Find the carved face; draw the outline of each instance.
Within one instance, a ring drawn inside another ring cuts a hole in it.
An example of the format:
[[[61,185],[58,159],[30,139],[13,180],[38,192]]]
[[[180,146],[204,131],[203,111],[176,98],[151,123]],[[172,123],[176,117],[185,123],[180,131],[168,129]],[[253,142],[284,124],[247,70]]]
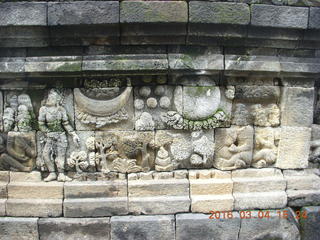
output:
[[[25,94],[20,94],[18,97],[18,103],[19,105],[23,105],[27,107],[30,111],[32,108],[32,103],[30,98],[29,95]]]
[[[52,90],[52,91],[49,92],[46,104],[48,106],[54,106],[58,105],[59,100],[59,96],[58,93]]]
[[[4,119],[3,122],[4,132],[9,132],[12,128],[14,122],[12,118],[12,120],[10,119]]]

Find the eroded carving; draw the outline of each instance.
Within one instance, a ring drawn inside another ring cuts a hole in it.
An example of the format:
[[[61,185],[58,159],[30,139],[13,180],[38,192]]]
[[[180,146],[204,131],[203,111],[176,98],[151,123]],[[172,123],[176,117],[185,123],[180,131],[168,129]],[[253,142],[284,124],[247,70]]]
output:
[[[66,151],[67,151],[68,143],[66,132],[72,136],[73,141],[75,145],[79,146],[79,138],[70,123],[66,110],[62,105],[63,99],[62,93],[58,92],[57,90],[51,89],[48,94],[47,98],[44,103],[44,105],[40,108],[39,113],[38,122],[40,131],[45,135],[42,139],[42,157],[38,163],[38,165],[43,171],[44,169],[48,170],[49,174],[43,181],[52,181],[57,179],[59,181],[70,181],[71,179],[65,175]]]
[[[253,144],[253,128],[250,126],[243,127],[233,126],[230,128],[220,128],[216,130],[216,142],[214,166],[215,167],[222,170],[229,170],[248,167],[251,165],[252,158]]]

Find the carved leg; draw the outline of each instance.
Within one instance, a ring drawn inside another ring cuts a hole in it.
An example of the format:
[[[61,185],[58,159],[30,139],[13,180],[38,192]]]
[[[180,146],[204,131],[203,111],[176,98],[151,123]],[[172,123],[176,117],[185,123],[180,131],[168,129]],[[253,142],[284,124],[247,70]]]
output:
[[[58,142],[57,151],[57,155],[55,161],[57,168],[58,172],[58,176],[57,180],[62,182],[67,181],[71,181],[72,179],[65,175],[64,171],[65,169],[65,163],[67,147],[62,144],[59,144]]]
[[[17,169],[17,170],[26,172],[31,171],[31,168],[25,166],[18,161],[12,157],[5,153],[0,156],[0,168],[3,168],[5,170],[10,170],[11,167]]]

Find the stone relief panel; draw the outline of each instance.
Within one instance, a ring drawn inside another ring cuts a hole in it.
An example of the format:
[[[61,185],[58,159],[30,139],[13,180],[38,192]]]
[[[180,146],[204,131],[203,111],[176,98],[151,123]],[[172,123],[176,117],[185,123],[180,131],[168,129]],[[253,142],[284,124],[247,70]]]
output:
[[[311,139],[310,146],[309,165],[312,165],[309,167],[320,167],[320,125],[316,124],[313,124],[312,126]]]
[[[274,86],[237,86],[236,88],[235,99],[233,107],[232,120],[232,124],[240,126],[252,125],[262,127],[276,127],[280,125],[280,118],[281,114],[280,109],[278,104],[280,96],[280,87]]]
[[[222,170],[231,170],[241,168],[246,168],[250,166],[252,161],[253,155],[253,141],[254,131],[252,126],[232,126],[229,128],[220,128],[216,129],[216,133],[215,138],[216,138],[215,153],[215,158],[213,164],[215,168]]]
[[[167,171],[167,169],[201,168],[209,168],[213,166],[214,146],[215,146],[214,139],[214,130],[205,131],[197,131],[189,132],[185,131],[169,130],[168,131],[162,130],[156,131],[155,140],[156,157],[155,164],[155,169],[158,171]]]
[[[84,88],[75,88],[74,91],[76,118],[76,124],[77,130],[95,130],[118,129],[124,129],[133,130],[133,122],[129,120],[133,119],[134,114],[133,109],[133,100],[132,87],[128,86],[122,87],[122,79],[111,79],[103,81],[91,80],[85,80],[84,84]]]
[[[191,130],[211,129],[219,127],[226,127],[230,125],[232,102],[234,95],[234,87],[230,86],[226,88],[213,86],[192,87],[186,86],[176,86],[174,92],[174,104],[176,109],[168,111],[162,120],[168,125],[166,126],[176,129]]]

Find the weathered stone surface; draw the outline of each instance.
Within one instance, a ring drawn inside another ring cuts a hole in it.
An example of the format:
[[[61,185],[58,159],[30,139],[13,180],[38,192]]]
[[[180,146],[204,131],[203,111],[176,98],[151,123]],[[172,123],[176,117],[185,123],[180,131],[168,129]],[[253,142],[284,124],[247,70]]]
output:
[[[136,214],[169,214],[188,211],[190,206],[189,191],[189,182],[185,175],[177,177],[177,174],[173,174],[167,175],[166,172],[160,173],[155,172],[152,177],[143,174],[129,174],[128,187],[129,208],[129,212],[132,212]],[[134,175],[135,178],[131,177]]]
[[[320,29],[320,23],[319,25],[320,19],[320,8],[311,7],[310,9],[309,24],[309,28],[318,29]]]
[[[120,217],[116,216],[111,218],[111,240],[119,240],[142,239],[165,240],[169,240],[174,239],[175,235],[175,229],[174,216],[172,215],[163,216],[159,215],[152,216],[128,216]]]
[[[63,205],[64,217],[102,217],[118,215],[124,215],[128,214],[127,197],[118,197],[116,198],[85,198],[65,199]]]
[[[235,200],[235,209],[239,210],[252,209],[260,209],[281,208],[285,207],[287,203],[287,196],[285,192],[286,187],[286,183],[280,170],[271,168],[267,168],[263,169],[252,169],[236,170],[232,172],[233,190],[233,196]]]
[[[5,206],[6,208],[5,204],[6,206],[6,201],[8,200],[5,199],[0,199],[0,216],[5,216],[6,215]]]
[[[11,199],[62,199],[63,197],[63,183],[57,182],[10,182],[8,185],[8,198]]]
[[[22,2],[18,3],[8,2],[6,3],[1,3],[0,8],[0,26],[13,26],[11,25],[20,26],[47,26],[47,3],[40,3]]]
[[[299,77],[305,73],[310,73],[312,74],[319,73],[320,61],[319,59],[315,58],[292,57],[291,57],[280,57],[280,62],[281,72],[286,73],[290,73],[295,75]]]
[[[24,72],[25,66],[25,58],[17,57],[15,58],[0,58],[0,73],[19,73]]]
[[[303,170],[287,170],[283,171],[284,177],[287,182],[287,187],[286,192],[288,196],[288,206],[298,207],[312,205],[320,205],[320,179],[319,175],[319,170],[313,169],[305,169]]]
[[[314,88],[286,87],[282,87],[281,109],[282,115],[281,122],[283,126],[297,126],[310,127],[313,121],[313,116],[314,94]]]
[[[292,127],[284,126],[281,127],[280,140],[278,150],[278,157],[275,166],[279,168],[285,169],[304,168],[308,168],[308,162],[310,145],[311,133],[311,129],[306,127]]]
[[[196,1],[191,1],[189,4],[189,21],[192,23],[199,23],[228,24],[247,25],[250,21],[250,10],[248,4],[238,3],[222,3],[218,2]]]
[[[58,217],[62,216],[62,199],[8,199],[6,203],[6,216],[27,217]]]
[[[71,25],[104,24],[115,24],[119,22],[119,2],[115,1],[105,1],[107,2],[93,1],[83,2],[60,3],[48,3],[48,25],[51,26],[67,25]]]
[[[7,185],[9,181],[9,172],[5,171],[0,171],[0,198],[1,200],[7,198]]]
[[[253,150],[253,134],[254,132],[252,126],[246,126],[242,127],[238,126],[233,126],[229,128],[220,128],[216,129],[216,133],[215,158],[213,164],[213,166],[221,170],[231,170],[239,168],[243,168],[247,167],[251,165]]]
[[[320,220],[320,207],[312,206],[308,207],[304,207],[301,209],[301,213],[306,213],[305,218],[300,218],[301,236],[302,240],[312,240],[317,239],[320,235],[320,230],[319,226]]]
[[[239,234],[239,240],[256,239],[287,239],[298,240],[300,239],[299,230],[298,226],[294,217],[294,212],[290,209],[268,210],[269,218],[260,216],[265,216],[266,212],[258,211],[250,211],[251,217],[241,219],[241,226]],[[281,217],[286,213],[289,217]]]
[[[3,218],[0,218],[0,239],[5,240],[37,240],[39,239],[38,228],[38,224],[37,226],[38,219],[36,218],[12,218],[7,217]]]
[[[222,70],[224,69],[223,62],[223,56],[218,48],[210,47],[188,46],[189,47],[180,46],[178,47],[169,47],[168,54],[169,65],[170,69],[175,70]]]
[[[240,100],[244,102],[255,102],[253,103],[262,102],[276,102],[279,100],[280,94],[280,87],[276,86],[236,86],[235,97],[235,99]]]
[[[200,212],[207,213],[211,211],[228,211],[233,210],[234,199],[232,195],[233,187],[233,183],[231,179],[231,172],[225,172],[217,170],[190,170],[189,173],[190,188],[191,206],[191,212]]]
[[[251,24],[257,26],[281,27],[284,28],[293,28],[306,29],[308,25],[308,8],[302,8],[282,6],[275,6],[259,4],[255,4],[251,6],[251,11],[252,15],[251,20]]]
[[[150,2],[146,1],[124,1],[120,3],[120,22],[123,23],[182,23],[186,23],[188,20],[188,7],[186,2],[182,1],[172,1],[168,2],[154,1]]]
[[[11,171],[10,174],[10,182],[41,182],[41,173],[37,171],[27,172],[15,172]]]
[[[224,213],[213,215],[213,220],[208,218],[212,215],[206,214],[176,214],[176,240],[195,239],[200,239],[207,240],[211,239],[222,240],[230,239],[234,240],[238,239],[238,234],[240,230],[240,217],[238,212],[231,212],[233,217],[227,217],[227,211],[225,218],[223,214]]]
[[[41,218],[39,221],[39,234],[41,240],[60,239],[70,240],[77,239],[82,239],[84,238],[89,240],[102,239],[110,239],[110,218]]]

